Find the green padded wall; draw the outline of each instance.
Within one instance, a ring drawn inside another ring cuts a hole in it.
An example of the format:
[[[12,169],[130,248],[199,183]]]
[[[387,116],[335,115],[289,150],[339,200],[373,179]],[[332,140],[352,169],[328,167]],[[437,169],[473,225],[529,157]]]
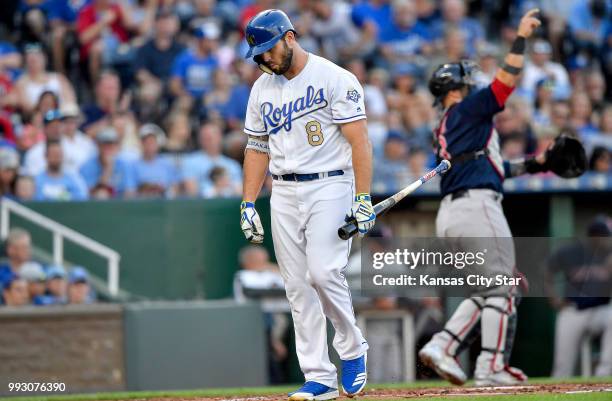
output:
[[[129,201],[28,203],[27,206],[68,226],[118,251],[121,256],[120,284],[122,289],[150,299],[192,299],[196,298],[217,299],[231,296],[231,283],[238,266],[237,256],[240,249],[248,244],[239,227],[239,200],[226,200],[147,200]],[[106,277],[105,260],[68,243],[65,250],[65,259],[77,264],[82,264],[102,278]],[[22,226],[32,231],[36,246],[51,251],[51,235],[24,222],[17,217],[12,217],[11,226]],[[257,204],[267,234],[265,244],[270,250],[273,258],[269,225],[269,202],[262,198]]]

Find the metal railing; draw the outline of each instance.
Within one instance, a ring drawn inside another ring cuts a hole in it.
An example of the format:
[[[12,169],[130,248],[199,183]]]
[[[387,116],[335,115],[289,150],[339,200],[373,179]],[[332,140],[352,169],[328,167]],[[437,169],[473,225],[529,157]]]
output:
[[[108,260],[107,280],[109,293],[113,296],[117,295],[119,291],[119,263],[120,257],[119,253],[108,247],[72,229],[61,224],[10,199],[3,198],[0,204],[0,239],[5,240],[8,236],[10,224],[10,214],[13,213],[27,220],[52,232],[53,236],[53,248],[52,252],[54,264],[63,265],[64,261],[64,238]]]

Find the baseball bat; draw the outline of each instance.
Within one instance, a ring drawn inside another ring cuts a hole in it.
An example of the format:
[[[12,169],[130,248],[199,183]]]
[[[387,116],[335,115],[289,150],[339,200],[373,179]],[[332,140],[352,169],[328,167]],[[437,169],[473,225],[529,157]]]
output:
[[[447,160],[442,160],[442,162],[435,168],[395,194],[376,204],[373,209],[376,215],[380,216],[408,195],[412,193],[423,184],[432,178],[449,170],[452,164]],[[357,225],[355,219],[353,219],[338,229],[338,234],[341,239],[347,240],[356,234],[358,231]]]

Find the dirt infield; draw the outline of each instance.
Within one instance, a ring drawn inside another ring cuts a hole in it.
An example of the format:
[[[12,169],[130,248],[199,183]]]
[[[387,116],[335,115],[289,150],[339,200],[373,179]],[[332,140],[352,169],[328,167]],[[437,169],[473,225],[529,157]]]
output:
[[[609,392],[612,400],[612,383],[585,383],[581,384],[546,384],[506,387],[437,387],[389,389],[382,389],[370,388],[357,399],[414,399],[422,397],[435,397],[472,396],[511,395],[542,394],[570,394],[604,392]],[[149,398],[145,401],[181,401],[185,400],[194,401],[269,401],[287,399],[285,394],[278,395],[230,397],[187,397],[183,398],[169,397]],[[346,400],[350,398],[339,398]]]

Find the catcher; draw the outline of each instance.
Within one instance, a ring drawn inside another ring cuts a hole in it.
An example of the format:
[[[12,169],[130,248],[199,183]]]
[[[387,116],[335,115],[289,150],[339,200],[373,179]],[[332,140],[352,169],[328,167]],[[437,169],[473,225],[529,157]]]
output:
[[[573,138],[563,135],[545,152],[540,155],[512,161],[502,161],[498,137],[493,121],[494,115],[501,111],[517,83],[523,66],[526,41],[541,23],[537,17],[538,9],[532,9],[523,16],[518,27],[516,40],[491,84],[481,89],[475,89],[474,73],[479,70],[475,63],[468,61],[440,65],[434,72],[429,82],[429,88],[441,110],[440,122],[434,133],[437,143],[437,158],[450,160],[454,168],[441,178],[442,201],[436,220],[437,237],[449,237],[462,247],[470,239],[481,240],[485,247],[492,243],[486,239],[496,239],[489,255],[494,262],[484,267],[485,273],[516,276],[514,245],[511,232],[501,205],[503,179],[520,175],[549,171],[566,178],[579,176],[586,169],[586,156],[581,144]],[[527,379],[521,370],[507,365],[515,331],[518,290],[513,284],[470,288],[472,296],[462,301],[442,331],[436,334],[419,352],[420,360],[448,381],[460,385],[466,382],[466,375],[454,357],[463,350],[472,337],[470,333],[481,329],[481,352],[476,362],[475,381],[478,386],[519,384]]]

